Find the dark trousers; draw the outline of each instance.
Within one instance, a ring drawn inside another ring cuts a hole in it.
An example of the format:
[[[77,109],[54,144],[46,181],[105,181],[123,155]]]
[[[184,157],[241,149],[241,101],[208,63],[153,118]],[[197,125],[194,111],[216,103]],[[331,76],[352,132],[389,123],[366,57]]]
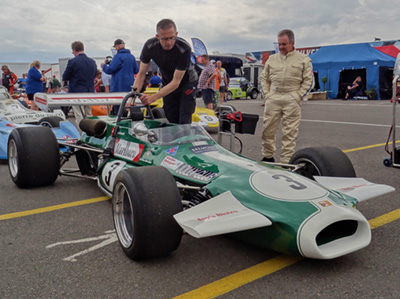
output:
[[[164,105],[163,107],[167,118],[170,123],[183,124],[187,124],[192,122],[192,114],[194,113],[196,104],[195,100],[196,82],[192,82],[184,85],[180,87],[176,90],[163,98]]]

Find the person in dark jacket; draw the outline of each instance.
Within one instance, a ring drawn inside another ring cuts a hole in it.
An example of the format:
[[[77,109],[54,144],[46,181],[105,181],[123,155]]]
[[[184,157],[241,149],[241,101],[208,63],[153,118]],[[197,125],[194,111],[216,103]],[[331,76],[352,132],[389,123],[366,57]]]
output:
[[[68,80],[68,92],[75,93],[94,92],[94,80],[96,76],[97,70],[96,62],[92,59],[87,56],[84,52],[84,45],[81,41],[76,41],[71,44],[72,52],[75,57],[69,60],[66,68],[63,74],[63,81],[65,86]],[[73,106],[74,112],[77,123],[81,120],[84,116],[82,112],[79,107]],[[85,106],[85,113],[87,116],[91,115],[91,110],[89,106]]]
[[[114,41],[114,47],[117,53],[113,58],[110,64],[108,65],[104,63],[102,66],[104,73],[112,75],[110,87],[110,92],[130,92],[132,88],[135,79],[134,75],[138,73],[139,68],[135,57],[131,54],[130,50],[125,48],[125,43],[122,39],[118,39]],[[117,116],[119,105],[113,105],[113,114]]]

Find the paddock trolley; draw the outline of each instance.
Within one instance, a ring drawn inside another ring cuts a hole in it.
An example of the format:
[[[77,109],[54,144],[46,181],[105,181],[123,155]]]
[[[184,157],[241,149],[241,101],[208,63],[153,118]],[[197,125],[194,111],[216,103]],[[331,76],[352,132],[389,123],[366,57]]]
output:
[[[392,93],[393,111],[393,115],[392,124],[389,133],[385,148],[386,152],[391,156],[383,160],[384,165],[388,167],[392,166],[395,167],[400,167],[400,146],[396,146],[396,108],[400,101],[400,54],[398,54],[395,65],[394,72],[394,77],[392,83]],[[389,143],[391,136],[392,138],[391,150]]]

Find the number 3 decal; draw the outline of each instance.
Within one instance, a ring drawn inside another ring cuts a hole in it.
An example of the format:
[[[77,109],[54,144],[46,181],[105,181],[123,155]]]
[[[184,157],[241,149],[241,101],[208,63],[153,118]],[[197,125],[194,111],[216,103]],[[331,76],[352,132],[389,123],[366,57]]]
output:
[[[289,186],[290,187],[293,189],[298,190],[303,190],[307,188],[307,186],[285,175],[279,174],[275,174],[277,175],[273,175],[272,178],[277,179],[285,179],[286,182],[290,183]]]

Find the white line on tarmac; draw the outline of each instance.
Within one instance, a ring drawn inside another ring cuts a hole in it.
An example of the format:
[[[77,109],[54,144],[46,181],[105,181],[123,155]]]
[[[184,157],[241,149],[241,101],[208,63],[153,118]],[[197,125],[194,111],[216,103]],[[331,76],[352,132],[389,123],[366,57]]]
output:
[[[354,102],[354,103],[346,101],[340,102],[339,102],[336,100],[328,101],[330,100],[326,101],[318,102],[310,101],[306,101],[306,103],[303,102],[303,104],[310,105],[323,105],[328,106],[326,105],[339,106],[355,106],[359,107],[363,106],[372,107],[386,107],[393,108],[393,104],[388,101],[377,103],[358,103]]]
[[[392,126],[390,125],[375,124],[363,123],[345,122],[335,121],[319,120],[301,119],[302,122],[310,122],[325,123],[336,124],[353,125],[367,126],[380,127],[385,127],[389,128]],[[400,126],[396,126],[396,128],[398,127]]]

